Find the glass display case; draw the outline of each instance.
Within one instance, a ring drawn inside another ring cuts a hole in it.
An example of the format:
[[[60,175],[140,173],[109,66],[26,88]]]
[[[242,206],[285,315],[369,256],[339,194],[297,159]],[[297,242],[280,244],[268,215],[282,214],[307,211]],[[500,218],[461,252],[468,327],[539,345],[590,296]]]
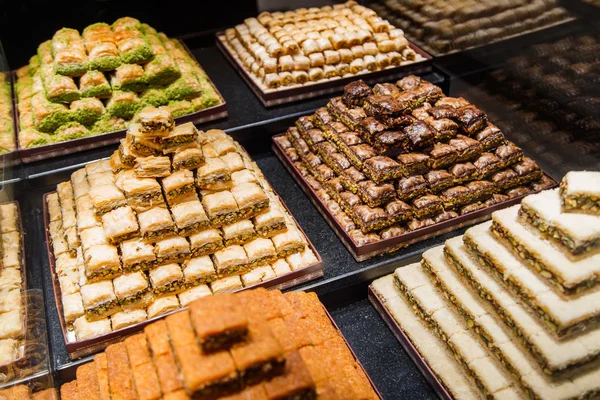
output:
[[[600,213],[600,9],[597,1],[521,0],[380,0],[352,1],[318,0],[236,2],[157,7],[130,0],[57,5],[49,2],[9,4],[0,19],[0,255],[0,395],[73,398],[89,372],[116,397],[125,387],[100,375],[117,370],[129,378],[134,398],[146,389],[160,399],[172,393],[206,399],[233,396],[320,398],[423,398],[592,398],[598,394],[599,319],[597,286]],[[183,369],[193,357],[195,366],[209,365],[210,356],[232,366],[230,377],[218,385]],[[161,329],[179,387],[169,389],[152,342]],[[336,365],[328,372],[317,366],[318,351]],[[222,319],[242,320],[240,331],[228,332]],[[242,366],[241,353],[271,371]],[[229,304],[218,317],[205,306],[219,303]],[[135,345],[147,341],[141,362]],[[34,18],[38,22],[23,36],[23,26]],[[214,328],[214,349],[204,347]],[[259,330],[267,338],[254,348]],[[190,345],[190,360],[181,352]]]

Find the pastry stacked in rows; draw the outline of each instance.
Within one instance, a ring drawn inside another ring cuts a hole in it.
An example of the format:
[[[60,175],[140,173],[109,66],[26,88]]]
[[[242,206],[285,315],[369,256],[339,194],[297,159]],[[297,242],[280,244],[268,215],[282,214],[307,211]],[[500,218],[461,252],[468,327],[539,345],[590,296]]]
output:
[[[23,346],[25,339],[25,310],[23,298],[24,282],[22,259],[22,234],[20,230],[20,219],[16,203],[5,203],[0,206],[0,233],[1,247],[0,280],[0,366],[5,366],[22,357],[24,351]],[[14,373],[12,369],[0,378],[0,383],[14,378]]]
[[[11,90],[10,77],[8,74],[0,72],[0,154],[14,151],[16,147],[14,133],[12,89]]]
[[[174,126],[173,116],[168,109],[147,108],[139,114],[139,123],[131,125],[119,148],[110,159],[91,163],[73,173],[70,181],[59,184],[56,192],[47,196],[56,277],[60,285],[64,319],[73,335],[69,340],[82,340],[110,332],[186,305],[202,296],[241,289],[316,263],[317,259],[301,232],[265,179],[258,167],[235,141],[223,131],[198,132],[191,123]]]
[[[598,357],[600,353],[600,289],[599,284],[600,260],[600,172],[570,172],[564,177],[559,189],[549,190],[525,197],[521,205],[495,212],[492,221],[469,229],[465,235],[448,240],[445,245],[425,251],[422,262],[397,269],[395,273],[375,281],[371,286],[385,306],[451,395],[456,399],[479,398],[519,398],[554,399],[596,398],[600,391]]]
[[[205,73],[177,40],[170,39],[150,26],[130,17],[117,19],[111,26],[105,23],[97,23],[84,28],[82,35],[75,29],[63,28],[56,32],[51,40],[42,43],[28,65],[17,71],[17,90],[20,131],[19,143],[22,148],[34,147],[124,129],[138,112],[146,106],[168,106],[175,116],[183,116],[223,102]]]
[[[335,98],[313,115],[300,118],[284,137],[276,139],[343,229],[360,245],[393,237],[485,208],[544,188],[552,184],[533,160],[523,156],[522,150],[506,139],[501,131],[487,119],[486,114],[463,98],[445,97],[440,88],[415,76],[409,76],[395,83],[376,84],[373,89],[360,80],[345,86],[344,96]]]
[[[58,400],[59,398],[58,391],[53,388],[43,390],[33,393],[29,387],[21,384],[5,389],[0,389],[0,399],[7,400]]]
[[[240,399],[312,399],[317,398],[374,399],[378,398],[364,372],[325,312],[315,293],[267,291],[263,289],[216,296],[196,301],[185,311],[179,312],[146,327],[143,333],[128,338],[123,342],[109,346],[104,353],[95,356],[94,361],[77,368],[77,380],[62,385],[61,394],[63,400],[87,398],[120,399],[213,399],[217,398]]]
[[[560,128],[556,134],[549,134],[547,139],[555,139],[556,146],[560,146],[557,142],[573,142],[585,152],[600,154],[600,147],[597,139],[600,132],[600,122],[597,111],[600,106],[600,73],[597,68],[600,58],[600,34],[592,34],[568,37],[562,40],[538,44],[528,49],[523,55],[509,59],[504,67],[496,70],[490,74],[492,78],[488,86],[493,94],[499,92],[509,99],[518,101],[521,108],[539,113],[554,129]]]
[[[224,44],[237,61],[248,71],[261,88],[271,89],[350,76],[423,60],[423,58],[412,50],[401,29],[397,29],[381,18],[372,10],[360,5],[353,1],[349,1],[343,4],[283,12],[263,12],[256,18],[249,18],[235,27],[226,30]]]
[[[382,0],[371,5],[383,17],[388,19],[406,32],[407,36],[418,43],[422,43],[425,48],[435,54],[445,53],[456,50],[462,50],[472,47],[484,45],[501,39],[520,34],[568,19],[568,12],[563,8],[558,6],[558,0],[536,0],[532,1],[520,0],[479,2],[472,0],[430,0],[418,2],[407,0]]]

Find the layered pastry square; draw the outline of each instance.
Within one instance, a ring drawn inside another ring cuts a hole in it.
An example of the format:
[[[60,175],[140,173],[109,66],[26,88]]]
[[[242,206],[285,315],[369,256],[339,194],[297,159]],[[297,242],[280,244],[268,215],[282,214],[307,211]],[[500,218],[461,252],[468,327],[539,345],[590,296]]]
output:
[[[108,212],[102,216],[102,223],[105,235],[109,243],[116,245],[123,241],[139,235],[139,228],[135,214],[132,208],[128,206],[123,206]]]
[[[207,158],[206,163],[198,168],[196,172],[196,184],[200,189],[219,190],[227,189],[231,187],[231,172],[225,162],[219,158]]]
[[[234,274],[241,274],[246,272],[249,267],[249,259],[243,247],[238,245],[232,245],[216,252],[211,256],[218,275],[222,277]]]
[[[186,285],[185,278],[179,264],[173,263],[160,265],[149,271],[148,275],[151,283],[153,292],[156,296],[161,297],[159,296],[173,295],[183,291]]]
[[[211,228],[213,229],[205,229],[193,234],[189,236],[190,248],[192,257],[197,257],[213,253],[223,248],[224,246],[224,241],[220,231],[217,229]]]
[[[243,244],[255,238],[257,235],[254,225],[250,220],[242,220],[222,227],[224,242],[226,247],[232,245]]]
[[[222,191],[206,195],[202,197],[202,202],[212,225],[217,226],[224,224],[228,224],[239,219],[240,210],[233,194],[229,191]],[[247,198],[247,195],[242,198]]]
[[[81,286],[81,295],[85,312],[85,318],[90,321],[100,320],[111,315],[120,310],[118,299],[115,294],[112,281],[108,280],[88,284]]]
[[[130,272],[150,270],[156,263],[156,256],[154,252],[154,247],[152,244],[148,243],[142,239],[137,238],[129,240],[120,243],[120,250],[124,273]]]
[[[579,211],[597,213],[600,209],[600,194],[597,189],[600,185],[600,173],[593,171],[571,171],[566,174],[562,180],[560,186],[560,193],[564,210]]]
[[[175,225],[167,208],[165,207],[154,207],[147,211],[138,214],[138,218],[141,234],[145,240],[156,241],[175,233]]]
[[[166,196],[167,201],[172,205],[177,203],[178,200],[195,193],[194,176],[190,170],[185,169],[174,172],[160,181]]]
[[[193,197],[188,201],[183,201],[177,204],[171,206],[171,213],[176,225],[178,234],[181,236],[189,236],[202,230],[210,226],[210,221],[202,205],[197,197]]]
[[[147,279],[143,272],[139,271],[121,275],[113,280],[114,291],[120,305],[125,309],[129,308],[130,309],[143,307],[148,304],[152,297],[148,296],[151,291],[151,289]]]

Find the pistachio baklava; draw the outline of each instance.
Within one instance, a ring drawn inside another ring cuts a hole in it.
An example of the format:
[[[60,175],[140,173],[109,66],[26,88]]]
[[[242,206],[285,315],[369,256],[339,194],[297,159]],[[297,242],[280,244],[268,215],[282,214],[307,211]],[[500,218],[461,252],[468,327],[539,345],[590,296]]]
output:
[[[156,241],[176,233],[175,226],[167,207],[154,207],[147,211],[138,214],[138,217],[140,232],[145,240],[152,241]]]
[[[150,294],[151,289],[144,272],[138,271],[119,276],[113,280],[114,291],[119,303],[123,309],[131,309],[142,308],[151,302],[152,298]]]
[[[93,321],[100,320],[111,315],[120,310],[118,299],[115,294],[112,281],[108,280],[104,280],[102,281],[81,286],[81,294],[85,312],[85,316],[88,321]]]

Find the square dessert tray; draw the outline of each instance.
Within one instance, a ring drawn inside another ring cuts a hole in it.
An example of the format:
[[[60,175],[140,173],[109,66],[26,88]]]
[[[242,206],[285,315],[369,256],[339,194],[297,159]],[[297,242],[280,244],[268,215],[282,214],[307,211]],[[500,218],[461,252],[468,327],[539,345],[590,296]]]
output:
[[[404,75],[430,72],[432,68],[432,57],[406,39],[403,31],[378,15],[374,10],[350,0],[342,3],[320,7],[300,8],[283,12],[262,12],[255,18],[246,18],[243,22],[216,34],[217,45],[237,70],[266,107],[282,104],[340,91],[344,85],[358,78],[372,82],[385,77],[389,79],[398,78]]]
[[[394,83],[379,83],[372,87],[360,79],[345,86],[343,96],[335,97],[313,114],[301,117],[284,134],[273,137],[273,150],[357,261],[363,261],[376,255],[395,251],[402,247],[485,220],[493,211],[513,205],[526,195],[556,185],[556,181],[542,171],[535,161],[529,158],[490,121],[485,112],[464,98],[446,97],[440,88],[416,76],[407,76]]]
[[[168,313],[159,315],[151,319],[146,320],[140,323],[117,330],[110,333],[89,339],[74,342],[67,340],[67,326],[65,322],[62,303],[62,295],[56,271],[56,260],[52,250],[49,232],[49,216],[46,199],[52,192],[43,195],[43,207],[46,242],[54,292],[54,297],[67,350],[71,358],[75,359],[101,351],[109,345],[115,343],[128,336],[143,329],[148,324],[187,307],[182,307]],[[308,242],[310,248],[317,257],[318,262],[280,276],[240,289],[243,290],[260,287],[283,290],[322,277],[324,265],[320,255],[310,240],[282,200],[282,204]]]
[[[317,194],[283,149],[277,139],[286,135],[281,133],[273,138],[272,149],[285,167],[322,215],[348,250],[358,262],[364,261],[378,255],[386,254],[419,242],[465,227],[486,221],[494,211],[517,204],[525,195],[519,196],[506,201],[447,220],[390,238],[381,240],[373,243],[359,244],[348,234],[323,201]],[[557,182],[545,172],[546,177],[554,182],[552,187],[557,187]]]
[[[57,157],[117,143],[125,136],[126,129],[119,130],[62,142],[28,148],[22,148],[19,144],[18,138],[20,130],[18,120],[19,122],[18,102],[16,90],[13,90],[13,106],[15,118],[15,134],[18,150],[18,155],[23,163],[30,163],[50,158]],[[195,124],[199,124],[227,117],[227,105],[225,100],[212,80],[207,76],[208,81],[220,98],[220,103],[214,106],[203,109],[180,117],[176,117],[175,122],[180,123],[191,122]],[[180,43],[190,57],[200,65],[192,53],[183,41],[175,39]],[[17,82],[16,72],[14,71],[10,74],[14,86]]]
[[[216,43],[219,48],[246,82],[265,107],[270,107],[294,102],[338,92],[342,90],[345,85],[357,79],[361,79],[369,83],[374,83],[383,79],[392,80],[411,74],[424,74],[432,71],[432,56],[413,43],[409,43],[409,47],[422,57],[422,61],[408,62],[404,65],[387,67],[386,69],[371,72],[367,70],[355,75],[343,77],[327,78],[318,81],[292,85],[275,89],[268,88],[244,68],[240,60],[227,42],[224,32],[218,32]]]

